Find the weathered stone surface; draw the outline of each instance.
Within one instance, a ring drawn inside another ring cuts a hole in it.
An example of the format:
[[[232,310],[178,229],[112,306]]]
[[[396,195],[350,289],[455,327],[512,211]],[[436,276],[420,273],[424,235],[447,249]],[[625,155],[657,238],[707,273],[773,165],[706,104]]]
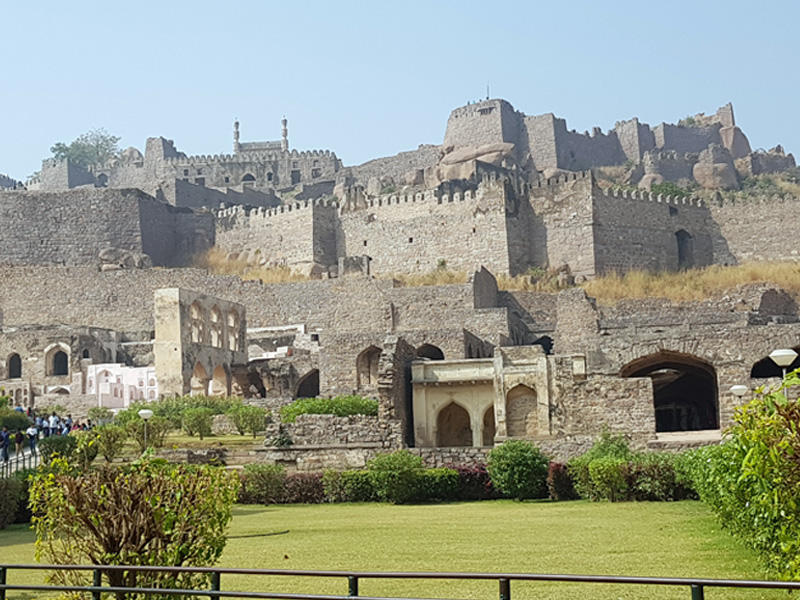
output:
[[[738,126],[733,126],[729,127],[723,127],[720,131],[720,136],[724,146],[730,153],[734,160],[747,156],[751,153],[751,148],[748,139]]]

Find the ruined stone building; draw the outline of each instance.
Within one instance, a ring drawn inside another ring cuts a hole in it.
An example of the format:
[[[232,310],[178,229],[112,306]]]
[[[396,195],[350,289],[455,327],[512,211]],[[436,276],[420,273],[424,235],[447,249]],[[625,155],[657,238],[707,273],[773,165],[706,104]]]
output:
[[[734,169],[767,170],[794,163],[792,155],[752,152],[728,105],[710,117],[696,116],[691,127],[621,122],[608,134],[576,135],[552,115],[527,117],[499,99],[455,109],[442,144],[347,168],[331,153],[290,151],[286,129],[280,142],[240,143],[236,126],[234,155],[188,158],[162,137],[148,140],[144,155],[127,150],[117,162],[88,172],[66,162],[48,163],[30,189],[0,191],[4,227],[0,234],[0,384],[19,405],[43,408],[57,403],[79,414],[105,398],[118,409],[130,401],[174,394],[235,394],[274,410],[294,398],[355,393],[379,399],[380,416],[339,420],[306,416],[293,425],[274,422],[267,438],[290,437],[292,446],[267,448],[263,457],[304,469],[359,463],[381,448],[415,447],[431,464],[482,459],[488,447],[510,438],[533,439],[554,457],[563,458],[585,449],[603,428],[628,434],[636,447],[678,447],[717,440],[739,400],[728,391],[733,384],[756,385],[780,375],[766,356],[777,347],[800,348],[800,314],[792,297],[774,286],[750,285],[705,302],[629,301],[601,307],[579,287],[554,294],[499,291],[495,275],[524,273],[531,267],[561,267],[577,280],[630,269],[666,270],[787,258],[779,232],[795,227],[797,199],[764,197],[748,203],[657,195],[645,190],[615,192],[600,188],[590,168],[629,161],[639,176],[695,173],[731,158]],[[193,257],[209,248],[307,272],[309,281],[268,285],[190,267]],[[429,271],[443,265],[473,274],[467,284],[403,287],[389,275]]]

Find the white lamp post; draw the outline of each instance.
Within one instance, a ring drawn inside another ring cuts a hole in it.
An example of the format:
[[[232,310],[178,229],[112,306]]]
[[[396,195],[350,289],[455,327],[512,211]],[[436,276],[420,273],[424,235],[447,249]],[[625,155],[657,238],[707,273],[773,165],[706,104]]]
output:
[[[149,419],[154,415],[153,411],[149,409],[141,409],[138,414],[144,421],[144,441],[145,451],[147,448],[147,423]]]
[[[787,369],[794,361],[797,357],[798,353],[792,349],[775,349],[769,356],[772,361],[782,369],[783,378],[785,379]]]

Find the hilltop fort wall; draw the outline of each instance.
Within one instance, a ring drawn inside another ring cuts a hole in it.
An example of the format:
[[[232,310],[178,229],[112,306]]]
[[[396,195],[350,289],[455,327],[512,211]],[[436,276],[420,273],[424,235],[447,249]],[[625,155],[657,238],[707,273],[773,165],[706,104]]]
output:
[[[175,208],[160,202],[138,190],[113,190],[85,188],[62,192],[28,192],[20,191],[0,193],[0,210],[4,216],[3,226],[0,230],[3,263],[13,265],[51,264],[62,265],[96,264],[99,252],[110,247],[149,255],[155,265],[181,265],[194,253],[207,249],[214,241],[213,216]]]

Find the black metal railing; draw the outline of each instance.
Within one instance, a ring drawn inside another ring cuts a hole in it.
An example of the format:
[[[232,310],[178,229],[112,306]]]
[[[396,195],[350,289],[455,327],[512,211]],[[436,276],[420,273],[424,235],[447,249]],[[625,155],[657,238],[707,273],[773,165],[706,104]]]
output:
[[[302,600],[351,600],[357,597],[361,600],[428,600],[414,597],[393,597],[359,596],[359,583],[361,579],[477,580],[498,582],[498,600],[512,600],[511,581],[563,582],[568,583],[668,586],[685,588],[692,600],[703,600],[705,588],[732,588],[800,590],[800,582],[680,578],[514,573],[389,572],[328,571],[218,568],[123,566],[84,566],[22,565],[0,564],[0,600],[6,600],[6,591],[84,592],[92,595],[93,600],[100,600],[102,593],[132,593],[148,595],[201,596],[211,598],[248,598]],[[341,578],[347,581],[347,594],[337,595],[222,590],[222,575],[276,576]],[[186,589],[108,586],[101,585],[104,572],[114,571],[209,574],[211,583],[210,589]],[[25,570],[72,571],[91,571],[93,582],[91,586],[7,584],[8,572]]]
[[[7,477],[19,470],[26,469],[32,469],[37,467],[39,463],[39,453],[23,452],[11,455],[8,461],[4,461],[0,460],[0,477]]]

